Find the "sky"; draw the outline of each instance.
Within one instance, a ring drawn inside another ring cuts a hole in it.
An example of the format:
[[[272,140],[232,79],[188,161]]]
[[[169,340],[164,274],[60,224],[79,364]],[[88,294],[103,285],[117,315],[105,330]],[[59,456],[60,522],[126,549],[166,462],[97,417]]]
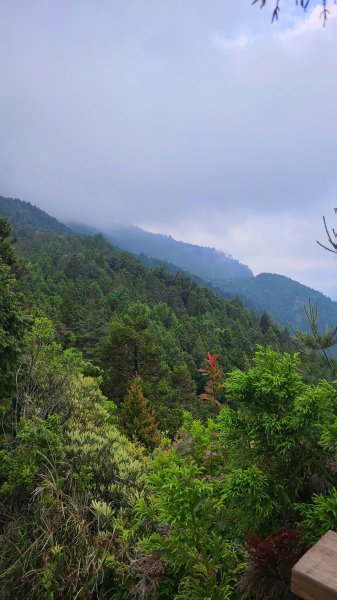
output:
[[[325,242],[322,215],[332,227],[337,221],[333,209],[337,204],[336,119],[337,71],[337,7],[331,1],[329,21],[323,29],[319,5],[314,0],[306,14],[295,8],[295,0],[284,0],[278,23],[270,24],[272,0],[262,10],[247,0],[14,0],[0,0],[0,194],[29,201],[64,221],[77,221],[104,228],[114,221],[128,222],[187,241],[224,250],[252,268],[254,272],[274,272],[286,275],[337,298],[337,257],[317,246],[316,239]]]

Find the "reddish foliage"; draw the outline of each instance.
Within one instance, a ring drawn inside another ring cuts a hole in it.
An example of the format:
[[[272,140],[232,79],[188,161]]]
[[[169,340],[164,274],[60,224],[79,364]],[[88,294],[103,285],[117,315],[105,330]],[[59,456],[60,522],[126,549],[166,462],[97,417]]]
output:
[[[199,395],[201,399],[209,401],[216,405],[220,405],[219,398],[220,394],[223,388],[221,381],[223,374],[223,369],[217,365],[217,361],[219,357],[219,354],[212,355],[209,351],[206,360],[206,367],[199,370],[208,380],[204,388],[204,393]]]
[[[160,553],[152,553],[154,554],[140,556],[135,560],[131,561],[131,569],[138,579],[137,585],[130,590],[132,596],[136,595],[140,600],[144,600],[147,598],[157,598],[157,591],[161,583],[166,579],[165,572],[165,566],[161,559]]]
[[[256,534],[251,534],[247,536],[247,544],[246,548],[250,558],[247,569],[243,574],[238,585],[238,589],[241,594],[241,599],[253,597],[257,600],[282,600],[295,597],[290,593],[290,585],[291,569],[308,548],[302,538],[303,534],[300,530],[286,526],[265,539]]]
[[[212,355],[209,351],[207,354],[207,359],[206,359],[210,366],[215,369],[216,367],[217,369],[217,360],[220,356],[221,355],[217,354]]]

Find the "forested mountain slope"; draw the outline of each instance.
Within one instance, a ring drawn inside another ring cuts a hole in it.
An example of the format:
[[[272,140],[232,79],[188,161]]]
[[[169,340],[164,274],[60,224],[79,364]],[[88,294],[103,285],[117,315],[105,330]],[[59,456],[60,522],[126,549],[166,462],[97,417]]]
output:
[[[228,284],[222,281],[214,282],[222,291],[236,294],[242,298],[244,303],[246,298],[255,303],[272,316],[275,321],[285,326],[294,328],[298,327],[303,330],[308,330],[308,323],[305,316],[304,308],[310,299],[314,306],[317,304],[319,311],[319,319],[321,328],[337,326],[337,302],[333,301],[320,292],[297,282],[287,277],[276,274],[268,273],[263,273],[255,277],[236,280],[233,280]]]
[[[143,262],[151,267],[156,260],[167,262],[167,268],[173,272],[177,266],[192,275],[202,278],[204,284],[211,284],[215,292],[222,297],[232,298],[236,296],[240,297],[245,306],[260,316],[265,310],[275,321],[283,326],[308,330],[308,325],[305,317],[304,308],[310,299],[314,305],[318,304],[321,328],[333,326],[337,323],[337,303],[328,298],[321,293],[287,277],[270,273],[263,273],[254,277],[251,270],[237,261],[216,250],[179,242],[168,236],[150,233],[137,227],[114,225],[110,230],[103,231],[105,238],[117,246],[130,251],[141,256]],[[74,225],[74,229],[86,234],[95,231],[89,227]]]
[[[42,232],[28,232],[19,236],[16,249],[27,262],[27,273],[21,284],[23,291],[52,319],[65,343],[74,345],[90,358],[98,359],[105,371],[104,391],[118,403],[127,390],[121,380],[127,382],[136,369],[147,380],[146,393],[157,405],[157,411],[162,423],[177,425],[182,410],[193,401],[196,385],[201,390],[201,376],[199,370],[207,351],[221,354],[223,367],[226,372],[235,367],[248,368],[257,344],[270,344],[279,350],[292,350],[294,346],[287,331],[278,328],[270,322],[266,325],[237,301],[229,302],[221,299],[210,290],[201,287],[183,273],[172,274],[161,268],[150,270],[132,255],[116,249],[100,236],[56,236]],[[136,343],[138,356],[136,366],[133,351]],[[175,418],[164,408],[168,406],[177,414]]]
[[[305,317],[304,308],[310,299],[313,305],[317,304],[319,311],[320,325],[322,329],[333,326],[337,323],[337,303],[328,298],[321,293],[284,276],[268,273],[263,273],[255,277],[249,269],[234,259],[212,249],[178,242],[169,236],[157,235],[132,226],[115,225],[104,237],[119,248],[124,248],[135,254],[139,254],[139,258],[144,264],[152,269],[163,267],[171,273],[178,273],[181,268],[189,273],[198,284],[211,288],[217,295],[225,299],[235,299],[238,295],[244,305],[260,317],[265,312],[269,313],[273,320],[283,327],[308,329],[308,324]],[[28,227],[36,231],[47,231],[59,234],[72,234],[70,229],[43,211],[27,202],[16,199],[0,197],[0,214],[7,216],[17,233]],[[91,236],[96,230],[88,226],[74,225],[74,229]]]
[[[167,598],[202,600],[206,598],[235,600],[291,597],[289,584],[292,565],[329,529],[336,529],[336,446],[337,391],[324,377],[323,365],[292,353],[295,347],[287,331],[277,328],[265,313],[259,318],[244,308],[239,300],[226,301],[181,272],[169,272],[162,266],[150,269],[134,256],[113,247],[100,235],[86,236],[40,231],[19,221],[16,246],[22,265],[12,249],[10,225],[0,217],[0,370],[1,374],[0,407],[2,423],[0,439],[0,598],[111,600]],[[312,366],[316,368],[314,386],[304,380]],[[331,362],[330,380],[334,378],[334,366]]]
[[[264,311],[261,306],[252,300],[247,298],[247,296],[243,297],[239,292],[231,291],[231,281],[237,281],[235,280],[228,280],[228,291],[226,288],[226,282],[222,287],[218,287],[215,282],[216,280],[212,283],[190,272],[183,271],[183,270],[172,263],[154,258],[150,258],[142,253],[137,256],[143,264],[151,269],[163,268],[169,272],[174,274],[181,272],[190,278],[202,287],[208,288],[221,298],[227,300],[234,300],[238,298],[241,300],[243,305],[249,310],[253,312],[258,316],[262,316]]]
[[[71,232],[69,228],[37,207],[28,202],[23,201],[19,199],[7,198],[0,195],[0,215],[6,216],[15,230],[19,231],[23,228],[30,227],[34,230],[44,231],[48,231],[60,234],[70,234]]]
[[[218,278],[226,280],[232,278],[253,276],[251,269],[231,256],[213,248],[195,245],[176,240],[170,236],[161,234],[155,234],[132,225],[113,224],[108,228],[103,226],[100,230],[108,241],[120,248],[131,252],[137,255],[141,254],[174,264],[185,271],[192,273],[208,281]],[[92,233],[99,230],[77,224],[70,224],[71,229],[80,233]]]

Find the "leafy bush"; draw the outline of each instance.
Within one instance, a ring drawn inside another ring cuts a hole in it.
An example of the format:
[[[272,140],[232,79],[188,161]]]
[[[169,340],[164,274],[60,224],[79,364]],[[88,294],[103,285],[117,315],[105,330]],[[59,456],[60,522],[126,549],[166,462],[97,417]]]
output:
[[[334,486],[327,495],[320,494],[314,495],[312,502],[308,504],[304,504],[299,507],[303,519],[302,523],[306,532],[306,538],[311,545],[315,543],[329,530],[337,530],[337,490]]]
[[[64,350],[44,333],[50,330],[48,322],[39,320],[32,334],[32,347],[37,349],[32,369],[28,371],[29,382],[34,381],[34,386],[30,386],[29,418],[21,418],[17,436],[8,440],[7,447],[1,451],[1,467],[0,512],[2,524],[0,539],[0,559],[2,570],[0,596],[6,599],[23,597],[33,600],[108,597],[112,589],[123,598],[123,587],[121,579],[126,571],[126,557],[132,538],[131,510],[144,492],[146,460],[141,449],[136,447],[119,432],[114,423],[114,407],[102,394],[95,378],[82,376],[78,368],[84,364],[79,355]],[[55,398],[48,395],[52,383]],[[45,332],[40,336],[36,336],[36,331]]]
[[[256,512],[256,524],[265,509],[265,516],[260,521],[259,532],[265,535],[281,525],[296,513],[294,503],[310,498],[318,482],[332,482],[335,476],[332,466],[334,452],[332,448],[322,448],[322,437],[329,424],[337,420],[337,390],[325,381],[315,388],[305,385],[301,379],[299,371],[299,360],[297,356],[281,355],[269,349],[259,348],[255,358],[255,366],[246,373],[236,370],[229,374],[225,384],[229,406],[224,407],[218,418],[221,438],[228,449],[229,466],[232,471],[256,467],[264,476],[264,500],[257,497],[255,505],[252,497],[249,512],[251,520]],[[248,505],[243,498],[236,511],[240,521],[240,506],[242,523],[246,522]]]
[[[139,554],[134,566],[135,573],[140,578],[136,590],[144,598],[149,598],[154,584],[159,598],[191,599],[212,598],[226,599],[232,596],[239,572],[242,567],[242,558],[238,549],[224,534],[224,516],[226,508],[219,493],[220,480],[210,474],[215,472],[217,468],[209,455],[202,457],[202,442],[199,438],[188,454],[179,443],[157,451],[149,476],[150,496],[141,500],[136,508],[136,516],[148,532],[140,542]],[[147,569],[155,561],[160,561],[161,568],[157,570],[157,582],[149,581]],[[210,437],[212,432],[203,427],[203,438]],[[193,424],[193,428],[198,430],[199,437],[203,426]],[[194,452],[199,457],[196,461],[193,457]]]
[[[307,548],[302,538],[304,533],[299,530],[286,526],[264,539],[256,534],[248,535],[246,547],[249,558],[247,567],[237,587],[242,600],[253,598],[257,600],[287,600],[295,597],[290,591],[291,569],[305,552]]]

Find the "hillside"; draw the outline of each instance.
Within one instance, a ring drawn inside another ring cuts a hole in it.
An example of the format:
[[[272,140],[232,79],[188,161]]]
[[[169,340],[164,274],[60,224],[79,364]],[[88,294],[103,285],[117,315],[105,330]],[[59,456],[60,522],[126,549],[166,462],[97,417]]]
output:
[[[233,300],[238,296],[246,308],[254,312],[259,317],[266,311],[281,327],[308,329],[303,309],[309,299],[318,306],[321,328],[334,326],[337,322],[337,303],[322,294],[287,277],[270,273],[262,273],[254,278],[250,269],[231,257],[212,249],[176,241],[171,237],[147,232],[137,227],[116,225],[104,235],[106,240],[119,248],[127,250],[139,256],[140,261],[151,269],[162,268],[173,274],[183,270],[192,277],[197,284],[208,288],[223,299]],[[68,235],[72,233],[71,229],[32,204],[16,199],[0,197],[0,213],[8,217],[16,233],[23,233],[25,229]],[[97,234],[97,230],[89,226],[72,224],[73,230],[85,235]]]
[[[21,285],[26,296],[30,296],[34,301],[56,324],[64,339],[84,352],[86,356],[95,360],[100,356],[102,342],[108,334],[111,320],[115,319],[122,331],[127,327],[119,342],[117,371],[125,369],[129,351],[125,344],[132,328],[143,330],[147,345],[154,344],[158,357],[158,369],[167,385],[162,389],[151,382],[148,395],[158,403],[158,413],[165,422],[164,406],[174,403],[172,395],[179,397],[178,390],[174,392],[176,371],[182,368],[185,373],[191,373],[195,385],[200,386],[201,378],[198,372],[209,349],[221,355],[222,365],[226,372],[235,367],[248,368],[257,344],[270,344],[279,350],[292,350],[294,347],[286,330],[282,330],[270,323],[266,329],[261,326],[260,319],[243,307],[239,301],[223,301],[214,292],[198,285],[190,278],[180,272],[172,274],[161,268],[150,270],[132,255],[116,249],[99,236],[56,236],[42,232],[19,236],[17,250],[21,256],[29,261],[27,275]],[[108,383],[108,388],[115,400],[122,397],[122,391]],[[143,310],[146,326],[137,321]],[[179,401],[174,410],[181,412],[182,407]],[[113,379],[111,372],[108,379]]]
[[[25,265],[17,271],[7,221],[0,219],[0,264],[1,292],[0,347],[2,428],[0,454],[0,510],[2,517],[0,537],[0,598],[46,598],[46,594],[61,600],[85,597],[89,600],[139,598],[139,582],[148,581],[143,599],[151,600],[155,588],[162,598],[244,598],[231,591],[252,578],[242,558],[247,551],[246,532],[252,530],[265,556],[266,541],[280,540],[282,556],[288,538],[299,544],[299,517],[310,532],[310,519],[298,509],[316,500],[319,481],[336,489],[335,454],[336,389],[325,380],[317,387],[310,385],[335,374],[316,356],[303,355],[301,364],[289,332],[274,325],[265,313],[259,319],[236,299],[228,302],[172,265],[169,270],[153,261],[150,268],[130,253],[115,248],[100,235],[66,235],[37,229],[20,218],[16,236],[16,251]],[[317,536],[336,526],[336,511],[330,512],[332,518],[319,529]],[[270,572],[274,574],[276,543]],[[256,580],[261,583],[260,563]]]
[[[23,201],[19,199],[7,198],[0,195],[0,215],[6,216],[15,230],[19,231],[23,228],[29,227],[35,230],[52,232],[56,234],[70,234],[71,232],[69,228],[37,207],[28,202]]]
[[[25,228],[23,217],[17,235],[17,251],[27,263],[26,275],[21,282],[22,290],[55,324],[64,344],[73,345],[95,362],[99,362],[104,372],[104,391],[119,402],[125,392],[125,384],[121,384],[121,372],[132,373],[133,356],[132,343],[126,341],[134,336],[138,339],[140,357],[138,362],[142,365],[142,352],[149,353],[152,347],[155,356],[138,368],[146,380],[147,396],[154,402],[162,426],[171,430],[178,427],[183,409],[193,400],[195,386],[202,392],[202,377],[198,371],[208,351],[220,354],[225,373],[235,367],[246,369],[250,364],[257,344],[270,345],[280,350],[294,350],[288,331],[280,329],[271,323],[262,327],[259,318],[244,308],[240,302],[223,300],[211,290],[202,287],[182,272],[170,273],[162,266],[151,270],[132,254],[116,249],[101,236],[62,235]],[[116,358],[116,364],[107,366],[102,351],[111,327],[115,328],[119,346],[112,353]],[[22,207],[36,214],[36,209],[24,203]],[[198,410],[196,402],[193,410]]]
[[[255,277],[237,280],[233,280],[229,283],[221,281],[214,282],[223,292],[236,294],[244,300],[246,298],[253,302],[271,315],[275,321],[287,327],[294,328],[298,327],[303,330],[308,330],[308,324],[305,317],[304,308],[310,298],[313,305],[317,304],[319,311],[319,319],[321,328],[336,326],[337,322],[337,302],[333,301],[320,292],[297,282],[287,277],[270,273],[263,273]]]
[[[217,278],[225,280],[233,278],[253,276],[251,269],[231,256],[213,248],[195,245],[176,240],[170,236],[152,233],[132,225],[115,224],[107,228],[103,227],[99,230],[73,223],[69,225],[72,230],[81,233],[93,233],[101,231],[107,240],[121,249],[129,251],[137,255],[142,254],[173,264],[186,271],[194,274],[207,281],[211,281]]]
[[[295,329],[299,327],[304,330],[308,330],[308,325],[305,317],[304,308],[310,299],[314,305],[318,305],[321,328],[335,326],[337,322],[337,303],[321,293],[287,277],[270,273],[263,273],[254,277],[251,270],[234,259],[220,252],[210,248],[201,247],[176,241],[171,237],[147,232],[137,227],[127,226],[117,226],[104,234],[107,239],[119,247],[126,249],[138,255],[144,263],[152,268],[164,261],[167,269],[171,272],[176,272],[178,267],[195,277],[198,283],[209,287],[222,298],[231,299],[239,296],[246,307],[261,316],[263,312],[269,313],[273,320],[283,326]],[[74,225],[73,227],[82,233],[91,233],[95,230],[85,226]],[[243,271],[244,276],[234,274],[239,271]]]

